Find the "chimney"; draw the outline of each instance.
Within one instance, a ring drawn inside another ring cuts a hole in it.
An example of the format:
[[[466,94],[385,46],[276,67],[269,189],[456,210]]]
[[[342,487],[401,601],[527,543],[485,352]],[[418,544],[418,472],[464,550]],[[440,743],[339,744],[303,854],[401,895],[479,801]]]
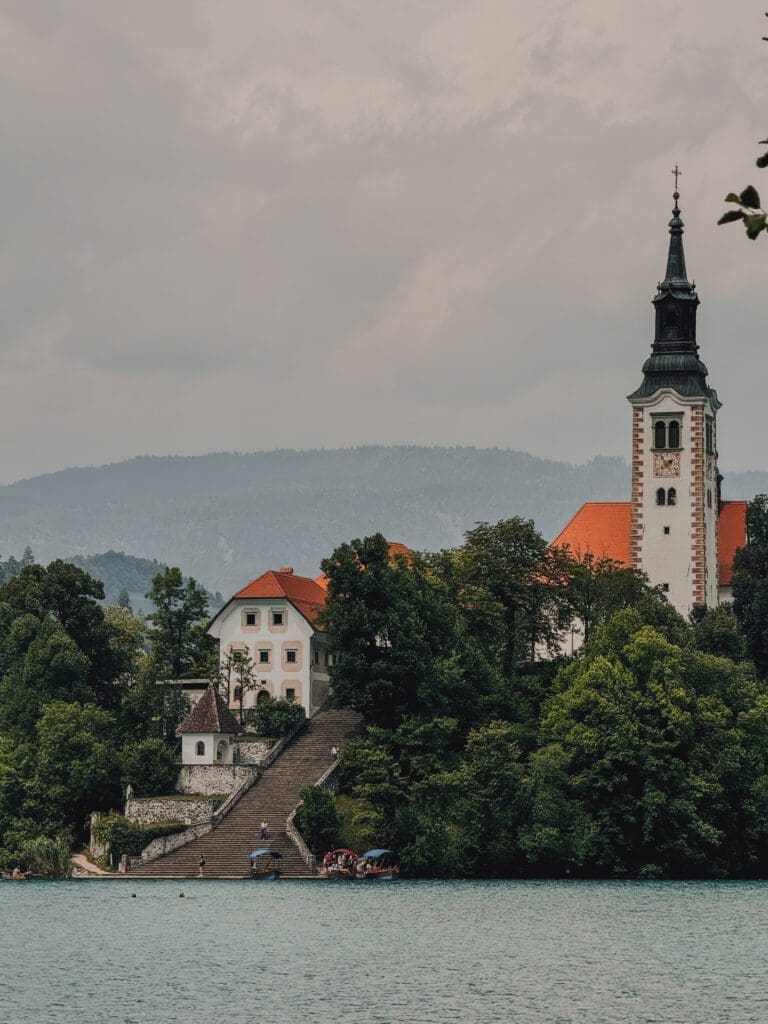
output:
[[[294,571],[293,567],[287,566],[283,566],[280,570],[280,574],[292,575]]]

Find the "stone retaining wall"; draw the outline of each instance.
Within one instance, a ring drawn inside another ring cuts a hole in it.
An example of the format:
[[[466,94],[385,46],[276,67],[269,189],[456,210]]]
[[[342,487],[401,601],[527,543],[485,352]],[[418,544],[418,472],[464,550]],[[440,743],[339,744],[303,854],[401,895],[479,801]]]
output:
[[[258,773],[258,767],[254,765],[192,765],[194,766],[181,766],[176,788],[177,792],[205,796],[230,794],[248,779],[253,779]]]
[[[125,817],[143,824],[171,821],[181,821],[189,825],[195,825],[211,819],[218,805],[222,802],[220,798],[213,797],[190,799],[182,797],[167,796],[151,798],[131,798],[125,801]]]
[[[145,847],[140,858],[131,858],[132,863],[142,863],[155,860],[172,851],[211,831],[213,826],[211,820],[190,827],[183,832],[173,834],[157,838]]]
[[[236,764],[243,765],[258,765],[262,764],[274,744],[274,740],[258,737],[246,739],[236,739],[234,743],[234,759]]]

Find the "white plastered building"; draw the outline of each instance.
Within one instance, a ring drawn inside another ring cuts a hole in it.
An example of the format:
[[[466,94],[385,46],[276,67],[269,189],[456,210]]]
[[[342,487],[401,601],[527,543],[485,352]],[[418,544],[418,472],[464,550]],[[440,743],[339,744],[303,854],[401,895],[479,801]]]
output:
[[[229,600],[208,625],[207,632],[219,641],[220,661],[223,668],[228,656],[238,651],[247,652],[254,664],[256,687],[244,694],[243,709],[250,709],[264,695],[277,699],[294,699],[310,715],[314,714],[326,699],[329,687],[329,657],[324,635],[319,625],[318,616],[325,604],[326,592],[322,577],[319,581],[295,575],[291,567],[284,567],[278,571],[268,571],[249,583]],[[240,707],[233,689],[230,699],[231,707]]]

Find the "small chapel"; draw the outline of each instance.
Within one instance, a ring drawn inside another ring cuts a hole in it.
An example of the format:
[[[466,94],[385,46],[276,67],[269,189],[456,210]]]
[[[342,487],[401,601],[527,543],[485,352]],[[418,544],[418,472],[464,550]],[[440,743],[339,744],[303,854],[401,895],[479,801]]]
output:
[[[730,600],[735,551],[746,544],[746,501],[722,501],[717,452],[719,397],[707,381],[708,369],[700,357],[696,336],[698,294],[687,274],[676,168],[675,188],[665,276],[652,300],[655,308],[655,332],[651,353],[643,365],[641,385],[627,397],[631,406],[631,497],[629,502],[593,502],[583,505],[552,543],[556,547],[568,546],[575,557],[607,558],[645,573],[652,586],[659,586],[676,609],[686,618],[695,606],[712,606]]]

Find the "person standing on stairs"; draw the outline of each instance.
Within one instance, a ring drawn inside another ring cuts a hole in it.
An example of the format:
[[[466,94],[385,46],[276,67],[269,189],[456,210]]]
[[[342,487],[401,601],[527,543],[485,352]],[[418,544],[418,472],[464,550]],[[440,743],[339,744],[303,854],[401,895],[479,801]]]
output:
[[[266,840],[269,838],[268,829],[268,824],[266,820],[262,820],[260,828],[260,837],[262,840]]]
[[[199,870],[198,877],[203,879],[204,875],[203,870],[206,862],[204,857],[201,853],[198,864],[199,864]]]
[[[338,760],[339,750],[338,746],[334,743],[331,748],[331,757],[332,761]]]

